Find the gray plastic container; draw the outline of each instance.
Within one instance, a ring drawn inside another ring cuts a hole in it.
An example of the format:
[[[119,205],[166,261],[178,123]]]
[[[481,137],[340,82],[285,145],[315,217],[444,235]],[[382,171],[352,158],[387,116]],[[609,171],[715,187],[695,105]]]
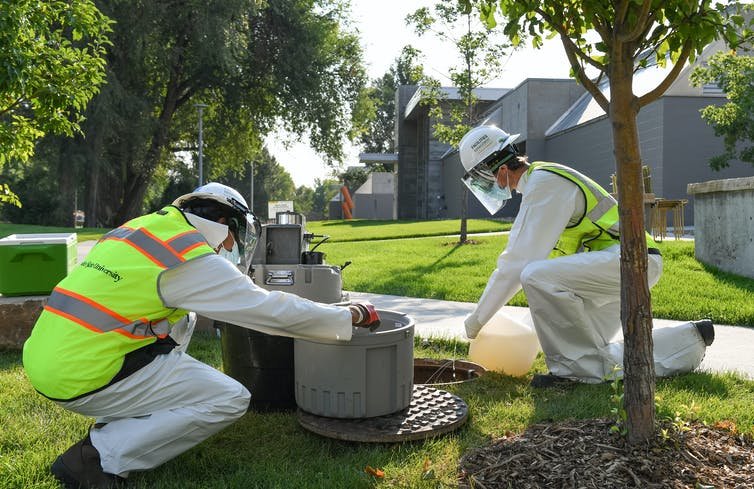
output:
[[[406,315],[396,311],[378,310],[381,320],[381,326],[373,332],[363,328],[355,328],[351,342],[294,339],[295,389],[296,404],[303,410],[316,415],[337,418],[369,418],[393,413],[406,408],[410,405],[413,382],[413,348],[414,320]]]
[[[253,279],[256,284],[267,290],[274,290],[292,293],[316,302],[329,303],[337,303],[342,301],[342,279],[339,266],[331,265],[306,265],[294,264],[284,265],[254,264],[253,269]]]

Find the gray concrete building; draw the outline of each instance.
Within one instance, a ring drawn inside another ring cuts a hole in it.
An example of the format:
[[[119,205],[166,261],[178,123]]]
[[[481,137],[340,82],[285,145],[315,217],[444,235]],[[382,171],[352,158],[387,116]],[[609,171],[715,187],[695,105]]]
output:
[[[421,88],[417,86],[400,86],[396,94],[396,146],[398,155],[397,168],[397,219],[436,219],[448,217],[446,189],[443,180],[443,167],[442,160],[448,151],[449,146],[437,140],[432,129],[436,121],[430,116],[428,108],[421,104]],[[473,91],[479,102],[478,110],[483,111],[508,91],[507,89],[493,89],[483,88]],[[454,88],[443,88],[445,97],[443,104],[460,104],[458,90]]]
[[[478,95],[483,112],[478,123],[494,124],[510,133],[519,133],[518,147],[534,161],[541,160],[563,163],[582,171],[609,190],[615,168],[610,120],[590,95],[572,79],[528,79],[513,89],[486,89]],[[732,162],[730,167],[718,172],[709,168],[708,159],[723,152],[723,142],[701,118],[699,110],[708,105],[725,103],[725,95],[715,86],[692,87],[689,80],[693,67],[724,47],[722,43],[713,43],[705,49],[692,66],[687,66],[660,99],[641,109],[638,119],[642,160],[650,169],[654,196],[667,199],[689,199],[685,212],[685,224],[693,225],[693,198],[685,192],[689,183],[754,175],[754,167],[741,162]],[[463,171],[456,151],[432,136],[433,121],[425,108],[418,103],[419,89],[414,86],[402,86],[397,92],[397,218],[459,218],[464,187],[460,180]],[[637,73],[634,80],[634,92],[640,96],[655,87],[671,67],[651,66]],[[485,218],[490,216],[474,197],[469,197],[467,217]],[[494,217],[514,217],[517,211],[519,199],[514,199]],[[447,87],[448,103],[458,103],[457,91]],[[601,89],[609,98],[609,89],[604,83]]]
[[[353,217],[360,219],[376,219],[385,220],[396,219],[397,213],[397,209],[395,195],[395,174],[391,172],[374,172],[369,174],[367,181],[358,188],[352,196],[354,205]]]

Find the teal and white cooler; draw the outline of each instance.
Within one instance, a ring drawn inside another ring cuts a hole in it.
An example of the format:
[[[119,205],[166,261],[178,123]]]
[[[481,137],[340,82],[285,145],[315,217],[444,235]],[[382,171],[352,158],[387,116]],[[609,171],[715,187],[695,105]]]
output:
[[[0,239],[0,294],[7,296],[46,295],[76,266],[77,258],[77,235],[73,233],[41,233],[37,234],[14,234]]]

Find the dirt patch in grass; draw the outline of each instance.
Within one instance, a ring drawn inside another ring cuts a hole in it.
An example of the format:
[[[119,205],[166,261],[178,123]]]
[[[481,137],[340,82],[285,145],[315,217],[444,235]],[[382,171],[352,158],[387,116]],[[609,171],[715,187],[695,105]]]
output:
[[[462,243],[458,241],[447,242],[443,242],[441,246],[458,246],[459,244],[464,245],[476,245],[480,243],[479,241],[471,239],[468,239]]]
[[[533,425],[522,434],[505,436],[488,446],[472,450],[460,461],[460,488],[470,489],[517,488],[587,488],[614,489],[631,487],[672,489],[683,488],[697,489],[712,488],[754,488],[754,441],[751,436],[736,434],[734,425],[723,422],[711,427],[697,423],[662,425],[656,439],[642,447],[628,447],[624,438],[609,431],[614,422],[607,420],[584,420],[561,423]]]

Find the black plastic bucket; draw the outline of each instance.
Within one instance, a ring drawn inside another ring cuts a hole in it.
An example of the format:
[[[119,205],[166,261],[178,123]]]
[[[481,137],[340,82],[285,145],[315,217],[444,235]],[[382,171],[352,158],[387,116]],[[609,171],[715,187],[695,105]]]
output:
[[[301,259],[301,264],[308,265],[323,265],[324,261],[325,254],[323,252],[315,251],[306,251],[302,252]]]
[[[263,412],[270,411],[290,410],[296,408],[294,385],[295,372],[294,367],[293,338],[269,335],[231,324],[219,322],[215,325],[221,329],[221,341],[224,372],[244,385],[251,392],[250,410]]]

